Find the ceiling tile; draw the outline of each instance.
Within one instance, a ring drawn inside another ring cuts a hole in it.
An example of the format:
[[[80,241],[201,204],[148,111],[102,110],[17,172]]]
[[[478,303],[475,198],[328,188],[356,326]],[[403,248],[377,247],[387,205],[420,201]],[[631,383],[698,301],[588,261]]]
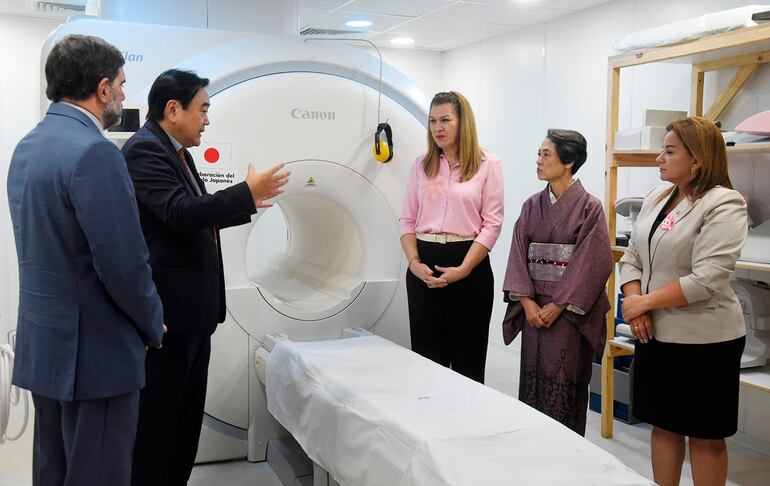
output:
[[[588,8],[605,3],[611,0],[559,0],[548,5],[548,6],[552,8],[556,8],[572,10],[579,10]]]
[[[373,31],[378,32],[388,30],[412,19],[411,17],[381,15],[370,13],[359,13],[336,11],[327,15],[311,25],[315,28],[349,30],[365,32]],[[363,28],[347,27],[344,22],[354,20],[370,20],[373,24],[372,26]]]
[[[390,32],[386,33],[383,33],[373,36],[370,40],[380,47],[395,47],[418,48],[422,48],[431,44],[440,42],[452,37],[452,36],[442,32],[422,32],[418,34],[414,34],[406,32]],[[409,37],[416,40],[413,44],[403,46],[392,44],[391,39],[400,37]]]
[[[572,13],[574,12],[571,10],[547,8],[539,8],[521,15],[519,18],[523,25],[532,25],[548,21],[555,18]]]
[[[498,24],[487,24],[467,22],[456,22],[433,19],[421,18],[407,23],[399,27],[396,31],[383,33],[375,36],[370,40],[381,46],[390,46],[390,39],[397,37],[411,37],[416,40],[412,46],[419,48],[441,43],[459,36],[464,36],[476,40],[501,34],[516,29],[516,27]]]
[[[340,10],[354,12],[364,12],[378,14],[407,16],[412,17],[417,17],[444,7],[451,5],[453,1],[441,0],[356,0],[345,6]]]
[[[428,49],[438,51],[446,51],[470,45],[478,41],[477,36],[471,36],[460,35],[432,44],[424,46],[423,49]]]
[[[427,45],[423,48],[434,50],[445,51],[470,45],[484,40],[499,34],[491,35],[478,35],[466,34],[464,35],[458,35],[437,43]],[[509,32],[520,29],[522,27],[509,26],[510,28]]]
[[[347,30],[357,30],[355,34],[345,37],[359,37],[368,38],[380,46],[394,47],[389,40],[395,37],[406,36],[415,38],[415,43],[405,47],[439,50],[448,50],[470,44],[527,26],[545,22],[571,13],[575,11],[604,3],[610,0],[300,0],[300,25],[304,28]],[[373,26],[358,29],[345,26],[344,21],[355,19],[372,20]]]
[[[460,3],[490,5],[499,5],[519,7],[530,9],[547,6],[548,4],[560,0],[459,0]]]
[[[452,33],[440,32],[434,32],[424,31],[417,33],[396,31],[394,32],[381,33],[373,36],[370,40],[380,47],[398,47],[421,48],[430,44],[440,42],[451,37]],[[392,38],[409,37],[415,40],[413,44],[402,46],[395,45],[390,42]]]
[[[300,8],[310,8],[323,9],[330,10],[335,9],[345,4],[350,2],[352,0],[300,0]]]
[[[313,8],[309,8],[301,7],[299,10],[299,18],[300,30],[303,30],[308,27],[314,22],[316,22],[324,16],[330,12],[330,10],[321,9]]]
[[[446,8],[426,16],[426,18],[430,18],[447,20],[516,25],[525,25],[518,20],[522,14],[533,10],[532,6],[516,5],[489,5],[460,3],[456,3]]]

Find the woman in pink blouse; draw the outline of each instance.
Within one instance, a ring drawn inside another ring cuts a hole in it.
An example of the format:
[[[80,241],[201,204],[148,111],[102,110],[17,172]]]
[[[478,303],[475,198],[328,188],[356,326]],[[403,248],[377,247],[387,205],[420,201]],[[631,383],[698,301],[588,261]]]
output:
[[[427,153],[417,158],[410,176],[401,218],[401,244],[409,264],[406,277],[412,350],[483,384],[490,319],[493,302],[493,276],[488,255],[500,233],[504,204],[502,166],[498,157],[481,149],[478,143],[474,115],[468,102],[459,92],[440,92],[433,97],[430,110]]]

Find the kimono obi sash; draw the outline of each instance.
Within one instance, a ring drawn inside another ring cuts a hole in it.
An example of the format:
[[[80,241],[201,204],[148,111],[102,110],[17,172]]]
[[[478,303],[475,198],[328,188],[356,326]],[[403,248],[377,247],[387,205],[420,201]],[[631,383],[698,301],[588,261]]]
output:
[[[531,280],[551,281],[554,282],[560,281],[573,253],[575,245],[570,244],[533,243],[529,244],[528,253],[528,267]]]

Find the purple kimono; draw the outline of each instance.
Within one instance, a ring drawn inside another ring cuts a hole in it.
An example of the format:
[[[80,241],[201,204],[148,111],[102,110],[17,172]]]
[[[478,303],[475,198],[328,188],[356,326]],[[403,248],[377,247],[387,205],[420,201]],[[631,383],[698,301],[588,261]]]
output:
[[[575,181],[555,203],[551,204],[549,187],[527,199],[515,226],[503,290],[508,306],[503,324],[504,341],[508,345],[520,331],[522,335],[519,399],[553,418],[582,435],[585,431],[588,393],[593,357],[602,352],[606,338],[606,314],[611,307],[604,288],[613,266],[607,227],[601,202],[586,192],[579,180]],[[534,299],[541,308],[550,302],[569,305],[549,328],[537,328],[528,323],[522,306],[516,296],[527,296]],[[567,257],[532,258],[530,243],[545,243],[562,245],[535,245],[534,249],[554,247]],[[549,265],[557,265],[559,272],[550,271]]]

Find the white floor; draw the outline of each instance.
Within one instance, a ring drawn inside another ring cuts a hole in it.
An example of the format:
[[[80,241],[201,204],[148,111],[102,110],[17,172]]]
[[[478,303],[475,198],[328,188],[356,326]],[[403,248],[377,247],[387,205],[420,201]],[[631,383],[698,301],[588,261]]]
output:
[[[629,425],[615,421],[615,437],[611,440],[600,438],[600,418],[598,414],[589,411],[586,438],[614,455],[630,467],[645,476],[652,478],[651,467],[649,461],[649,427],[645,425]],[[283,486],[266,463],[249,463],[245,461],[232,461],[220,463],[195,466],[189,486]],[[728,485],[753,486],[770,486],[770,458],[728,440],[730,458]],[[29,428],[24,436],[18,441],[0,445],[0,486],[31,486],[31,454],[32,434]],[[492,344],[488,354],[486,382],[488,386],[513,396],[517,396],[518,378],[518,355],[511,349]],[[682,485],[693,485],[688,463],[683,470]],[[15,433],[20,418],[18,410],[14,408],[10,432]]]

